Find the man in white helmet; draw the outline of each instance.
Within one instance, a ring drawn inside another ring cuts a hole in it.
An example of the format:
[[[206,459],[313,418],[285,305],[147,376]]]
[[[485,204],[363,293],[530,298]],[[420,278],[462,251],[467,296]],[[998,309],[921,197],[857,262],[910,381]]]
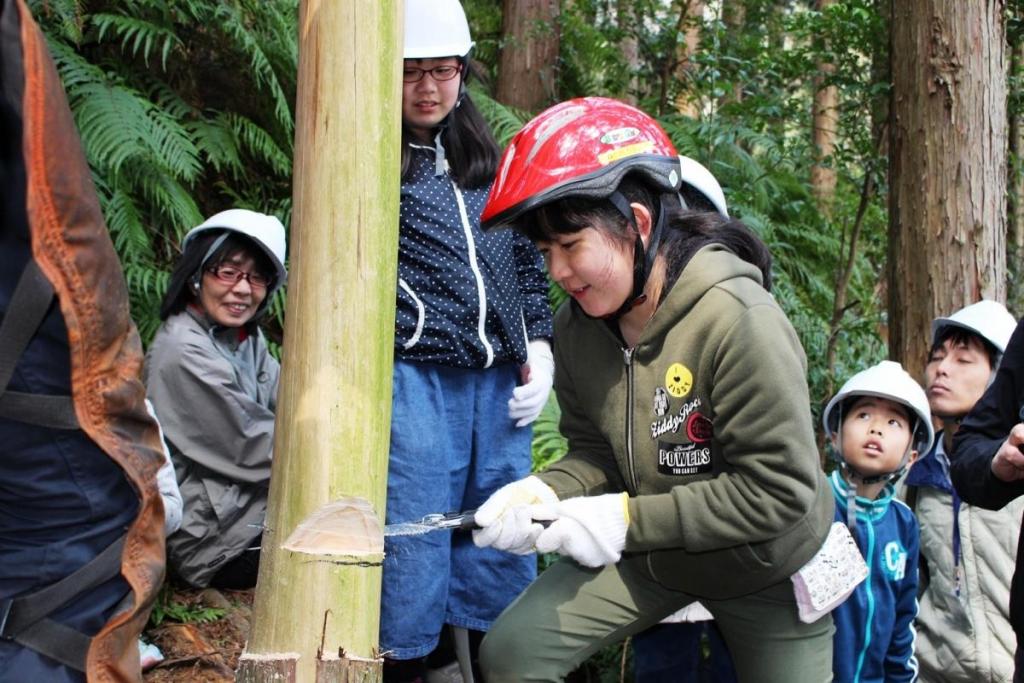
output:
[[[853,376],[830,401],[822,418],[839,465],[830,478],[836,503],[836,520],[847,523],[867,564],[869,576],[832,614],[836,629],[833,656],[834,676],[838,683],[865,681],[916,681],[917,665],[914,656],[914,619],[916,615],[918,528],[912,512],[895,497],[894,483],[914,462],[920,453],[929,450],[934,436],[927,400],[921,388],[897,362],[884,361]]]
[[[922,681],[937,682],[1008,681],[1012,675],[1015,640],[1008,613],[1008,597],[1024,500],[994,512],[964,503],[954,490],[949,473],[949,445],[961,421],[982,396],[993,378],[1016,322],[1002,304],[985,299],[932,322],[932,345],[925,369],[926,391],[938,434],[934,448],[921,459],[908,476],[906,498],[916,514],[921,528],[921,588],[917,648]]]

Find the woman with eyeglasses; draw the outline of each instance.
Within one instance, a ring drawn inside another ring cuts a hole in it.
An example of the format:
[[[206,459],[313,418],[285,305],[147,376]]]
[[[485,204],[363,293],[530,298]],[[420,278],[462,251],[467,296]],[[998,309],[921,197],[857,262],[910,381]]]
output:
[[[147,354],[144,375],[147,392],[164,429],[184,504],[182,527],[168,538],[168,566],[179,577],[193,586],[238,589],[255,586],[271,468],[279,364],[268,352],[266,341],[256,322],[267,309],[273,294],[285,282],[285,229],[276,217],[242,209],[230,209],[213,216],[187,234],[160,311],[162,323]]]
[[[547,284],[540,256],[528,240],[512,233],[490,237],[480,231],[479,216],[497,167],[499,148],[467,91],[472,42],[466,17],[458,0],[410,0],[406,3],[402,103],[401,194],[393,398],[386,515],[388,523],[417,520],[430,513],[476,508],[496,489],[529,473],[531,426],[544,406],[553,381]],[[381,617],[380,646],[386,653],[384,681],[416,680],[424,676],[424,657],[434,649],[446,624],[452,626],[456,652],[472,651],[492,622],[536,574],[536,557],[475,548],[467,533],[386,538]]]

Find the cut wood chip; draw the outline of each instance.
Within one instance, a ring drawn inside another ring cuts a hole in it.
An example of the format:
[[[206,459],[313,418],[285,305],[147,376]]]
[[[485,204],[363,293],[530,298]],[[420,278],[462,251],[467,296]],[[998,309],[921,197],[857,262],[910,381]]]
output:
[[[355,556],[378,555],[383,554],[384,538],[380,521],[368,500],[357,497],[343,497],[325,505],[310,515],[297,526],[281,547],[287,550],[314,555],[332,555]]]

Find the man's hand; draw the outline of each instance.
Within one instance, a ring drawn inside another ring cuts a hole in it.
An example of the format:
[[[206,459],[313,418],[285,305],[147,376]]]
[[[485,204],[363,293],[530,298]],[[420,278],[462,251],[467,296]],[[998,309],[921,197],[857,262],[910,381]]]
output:
[[[1024,424],[1017,424],[1012,429],[1008,437],[999,448],[991,463],[991,469],[995,477],[1005,482],[1012,482],[1024,480],[1024,453],[1021,448],[1024,443]]]

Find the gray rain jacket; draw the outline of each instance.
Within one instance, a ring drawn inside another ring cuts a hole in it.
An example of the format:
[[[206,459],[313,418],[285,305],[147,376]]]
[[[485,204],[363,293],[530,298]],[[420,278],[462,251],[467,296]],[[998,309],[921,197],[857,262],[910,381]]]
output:
[[[148,394],[163,427],[184,503],[181,529],[168,538],[168,562],[180,576],[192,585],[205,586],[223,564],[238,556],[258,538],[265,519],[272,454],[279,368],[258,328],[239,343],[237,330],[212,325],[200,314],[190,309],[169,317],[159,329],[147,355],[144,376]]]

